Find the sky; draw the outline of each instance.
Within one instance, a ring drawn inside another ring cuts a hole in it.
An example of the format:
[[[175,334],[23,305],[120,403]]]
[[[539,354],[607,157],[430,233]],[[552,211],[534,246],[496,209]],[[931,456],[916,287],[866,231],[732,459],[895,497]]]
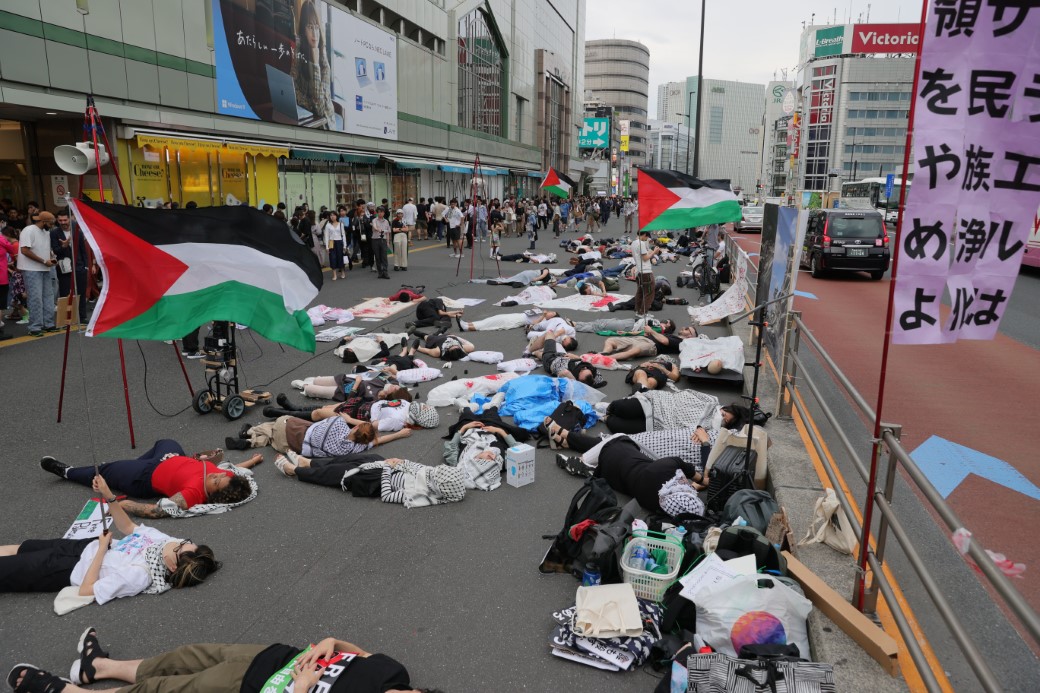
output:
[[[704,71],[706,78],[737,80],[764,84],[773,79],[780,79],[783,67],[793,76],[803,24],[833,24],[837,12],[837,24],[856,23],[860,15],[866,21],[868,9],[870,23],[917,23],[920,18],[921,4],[918,0],[857,0],[750,0],[707,0]],[[697,73],[701,2],[692,0],[586,0],[586,40],[614,38],[640,41],[650,49],[649,114],[657,113],[657,85],[670,81],[680,81]]]

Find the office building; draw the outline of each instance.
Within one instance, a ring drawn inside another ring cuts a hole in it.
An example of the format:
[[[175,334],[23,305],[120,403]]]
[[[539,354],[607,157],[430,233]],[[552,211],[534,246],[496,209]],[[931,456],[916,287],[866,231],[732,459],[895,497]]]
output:
[[[899,50],[916,50],[916,42],[905,42],[917,36],[918,25],[868,25],[810,26],[803,30],[797,84],[800,97],[797,107],[800,119],[792,134],[799,144],[793,163],[795,174],[788,189],[815,191],[838,191],[841,182],[894,174],[901,178],[915,61],[911,53],[893,53]]]
[[[480,153],[482,195],[534,194],[548,166],[577,175],[577,122],[583,113],[585,0],[425,0],[406,3],[400,0],[80,0],[6,3],[0,20],[0,194],[20,205],[33,198],[54,209],[61,189],[79,193],[78,180],[63,177],[52,157],[53,147],[81,140],[86,93],[95,96],[130,203],[153,205],[169,200],[202,205],[275,203],[329,205],[365,198],[400,204],[408,196],[470,196],[474,158]],[[89,177],[83,180],[88,195],[98,183]]]
[[[771,81],[766,85],[762,135],[761,160],[756,198],[771,197],[782,195],[786,187],[787,169],[787,123],[794,111],[797,100],[794,90],[794,83],[789,81]],[[783,123],[778,127],[778,120]]]
[[[755,191],[761,164],[761,156],[765,85],[728,80],[707,79],[703,80],[704,90],[699,128],[694,122],[694,139],[700,138],[699,158],[700,166],[695,175],[703,179],[729,179],[735,191],[750,195]],[[686,93],[692,109],[691,117],[685,120],[689,125],[696,115],[698,78],[694,76],[686,79]]]
[[[656,119],[651,119],[648,123],[649,153],[647,167],[665,169],[687,172],[692,171],[692,133],[683,125]]]
[[[669,122],[677,124],[685,122],[687,104],[685,100],[686,96],[685,82],[667,82],[658,86],[656,119],[665,122]]]

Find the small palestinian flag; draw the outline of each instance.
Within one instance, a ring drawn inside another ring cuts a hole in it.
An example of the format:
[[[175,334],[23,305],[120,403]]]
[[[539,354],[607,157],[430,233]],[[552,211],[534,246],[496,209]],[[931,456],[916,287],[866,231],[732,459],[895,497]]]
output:
[[[552,168],[550,168],[540,187],[560,198],[569,198],[575,186],[574,182],[570,178],[563,174],[557,172]]]
[[[706,225],[740,221],[742,217],[739,201],[726,182],[698,180],[679,171],[639,168],[638,173],[639,213],[639,229],[644,230],[677,230]]]
[[[247,325],[268,339],[314,353],[316,345],[313,327],[305,309],[322,287],[322,272],[316,256],[301,243],[285,223],[247,206],[171,210],[151,209],[81,201],[69,203],[95,255],[104,279],[101,294],[87,329],[87,336],[156,340],[180,339],[207,321],[227,321]]]

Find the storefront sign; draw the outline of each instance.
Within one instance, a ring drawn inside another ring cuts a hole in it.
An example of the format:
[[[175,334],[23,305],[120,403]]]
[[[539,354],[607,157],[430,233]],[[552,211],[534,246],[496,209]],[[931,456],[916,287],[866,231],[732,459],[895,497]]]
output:
[[[938,344],[964,339],[989,340],[995,338],[1010,300],[1040,200],[1040,170],[1036,134],[1040,111],[1040,92],[1035,83],[1036,66],[1040,63],[1040,11],[1011,11],[1001,3],[979,4],[965,1],[930,4],[921,52],[914,108],[913,168],[916,172],[897,236],[900,256],[894,299],[895,318],[893,344]],[[945,292],[950,296],[950,311],[943,310]]]
[[[620,138],[620,150],[624,153],[629,151],[629,147],[630,135],[622,135]]]
[[[815,42],[814,57],[823,57],[837,55],[845,53],[845,26],[835,26],[823,29],[818,29],[815,34]]]
[[[388,139],[397,140],[397,37],[323,0],[273,3],[273,11],[258,13],[255,3],[242,0],[212,0],[216,70],[217,110],[221,114]]]
[[[609,146],[609,118],[601,118],[585,117],[583,127],[579,134],[578,141],[579,148],[601,148]]]
[[[852,53],[917,53],[920,42],[919,25],[915,24],[855,24],[853,28]]]
[[[69,192],[68,175],[51,175],[52,195],[52,199],[57,205],[61,202]]]

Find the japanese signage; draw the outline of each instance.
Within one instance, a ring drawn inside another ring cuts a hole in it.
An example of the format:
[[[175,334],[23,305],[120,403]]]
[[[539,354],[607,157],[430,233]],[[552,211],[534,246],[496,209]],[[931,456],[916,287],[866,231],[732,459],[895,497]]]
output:
[[[815,40],[814,57],[822,57],[838,55],[847,52],[844,50],[845,42],[845,33],[846,27],[843,25],[822,29],[818,29],[815,34]]]
[[[263,13],[254,0],[216,0],[212,1],[218,113],[266,121],[397,140],[397,83],[396,36],[322,0],[269,0]]]
[[[920,42],[919,24],[857,24],[853,26],[852,39],[852,53],[917,53]]]
[[[630,132],[630,120],[619,120],[620,128],[620,152],[629,152]]]
[[[936,2],[930,6],[923,42],[915,107],[914,178],[899,235],[900,269],[895,292],[895,344],[945,344],[960,339],[994,339],[1015,283],[1040,196],[1040,42],[1040,11],[1023,4],[960,2]],[[951,309],[946,316],[941,308],[944,290],[949,292]]]
[[[583,127],[579,134],[578,141],[579,148],[601,148],[609,146],[609,118],[603,118],[585,117]]]
[[[833,66],[814,68],[812,86],[810,94],[810,102],[809,121],[810,125],[829,125],[833,119],[836,80]]]

